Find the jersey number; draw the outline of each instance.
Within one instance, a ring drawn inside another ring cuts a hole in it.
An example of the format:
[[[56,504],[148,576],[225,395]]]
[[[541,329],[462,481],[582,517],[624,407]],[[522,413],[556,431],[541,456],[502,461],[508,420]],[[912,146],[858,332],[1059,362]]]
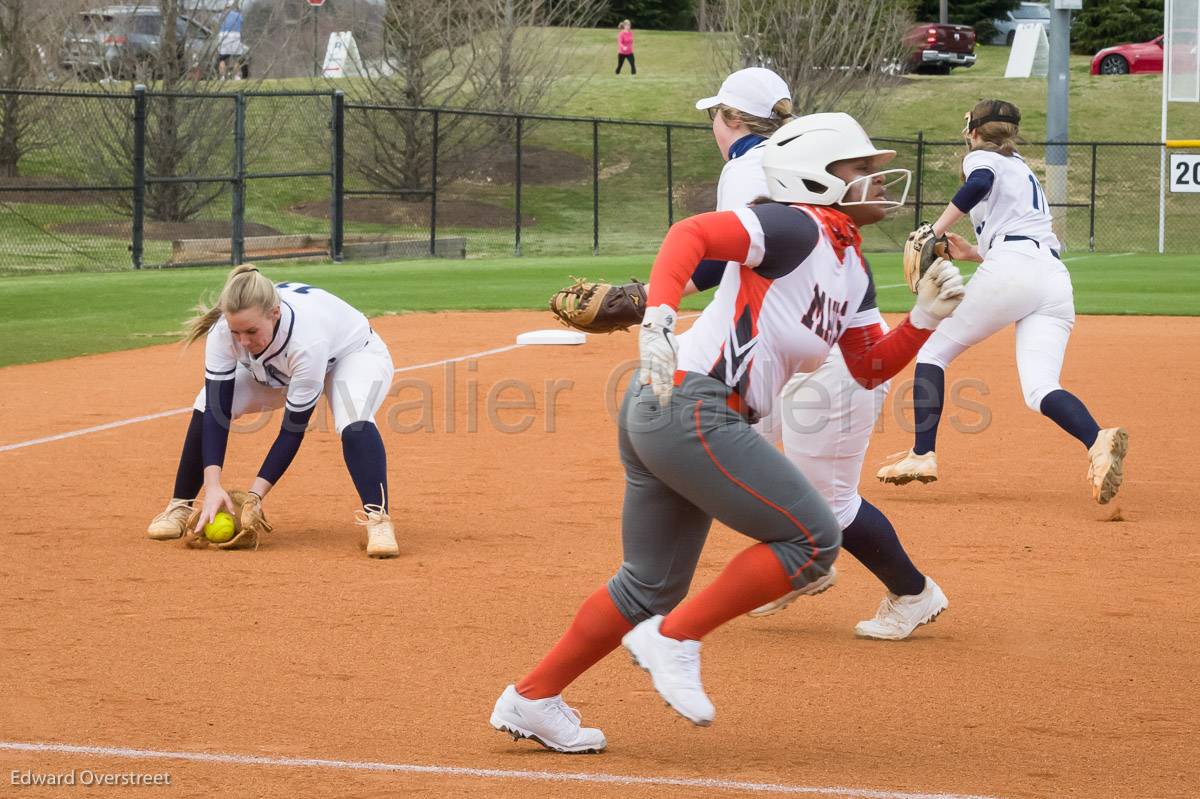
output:
[[[275,285],[277,289],[291,291],[295,293],[303,295],[307,294],[311,291],[320,290],[315,287],[303,283],[283,282]]]
[[[1032,205],[1034,210],[1041,210],[1044,214],[1049,212],[1049,208],[1044,193],[1036,179],[1033,175],[1029,175],[1028,177],[1032,190]]]

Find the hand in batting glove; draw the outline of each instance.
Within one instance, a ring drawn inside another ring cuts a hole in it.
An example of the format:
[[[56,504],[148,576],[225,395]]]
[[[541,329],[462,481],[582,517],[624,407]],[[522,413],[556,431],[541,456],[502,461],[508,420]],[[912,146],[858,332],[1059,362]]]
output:
[[[650,385],[656,397],[664,408],[668,405],[673,388],[674,373],[676,369],[678,345],[673,332],[678,313],[666,304],[646,310],[639,334],[640,370],[638,378],[642,385]]]
[[[952,262],[939,258],[928,269],[917,284],[917,301],[909,316],[911,323],[917,327],[927,329],[935,329],[942,320],[949,317],[962,301],[965,291],[963,279],[958,269]]]

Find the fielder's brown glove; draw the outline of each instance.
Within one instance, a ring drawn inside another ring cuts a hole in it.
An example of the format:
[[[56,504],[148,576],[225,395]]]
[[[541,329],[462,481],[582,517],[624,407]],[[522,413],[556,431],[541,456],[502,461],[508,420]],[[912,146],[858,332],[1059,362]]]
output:
[[[940,258],[949,260],[949,244],[945,235],[939,236],[935,235],[932,224],[924,223],[908,235],[903,248],[903,262],[906,281],[913,293],[917,294],[917,284],[934,262]]]
[[[198,505],[188,520],[183,540],[186,547],[201,549],[211,547],[221,549],[258,549],[260,534],[273,531],[273,527],[266,519],[261,506],[261,498],[256,494],[240,491],[229,492],[234,511],[235,535],[228,541],[220,543],[209,541],[202,532],[194,532],[203,508]]]
[[[550,299],[549,308],[564,325],[586,332],[609,333],[641,324],[646,307],[646,285],[634,278],[628,284],[616,285],[587,281],[581,278],[574,278],[574,284],[556,292]]]

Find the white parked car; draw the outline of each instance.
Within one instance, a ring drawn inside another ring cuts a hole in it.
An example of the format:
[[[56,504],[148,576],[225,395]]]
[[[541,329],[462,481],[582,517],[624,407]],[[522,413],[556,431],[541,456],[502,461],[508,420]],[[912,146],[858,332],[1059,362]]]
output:
[[[1035,2],[1021,2],[1017,9],[1008,11],[1005,19],[997,19],[992,21],[995,31],[990,44],[1011,46],[1014,40],[1017,26],[1024,23],[1037,23],[1048,28],[1052,16],[1047,4]]]

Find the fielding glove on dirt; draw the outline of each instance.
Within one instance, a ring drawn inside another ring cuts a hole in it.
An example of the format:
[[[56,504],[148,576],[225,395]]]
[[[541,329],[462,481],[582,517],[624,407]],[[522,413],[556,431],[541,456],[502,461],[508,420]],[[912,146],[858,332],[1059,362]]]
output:
[[[233,491],[229,493],[234,509],[233,517],[235,530],[233,538],[224,542],[214,542],[209,540],[202,531],[196,534],[195,529],[203,509],[199,506],[194,510],[187,523],[186,532],[183,539],[186,546],[201,549],[211,547],[222,549],[258,549],[260,534],[273,531],[273,527],[266,519],[261,506],[261,497],[251,492]]]

